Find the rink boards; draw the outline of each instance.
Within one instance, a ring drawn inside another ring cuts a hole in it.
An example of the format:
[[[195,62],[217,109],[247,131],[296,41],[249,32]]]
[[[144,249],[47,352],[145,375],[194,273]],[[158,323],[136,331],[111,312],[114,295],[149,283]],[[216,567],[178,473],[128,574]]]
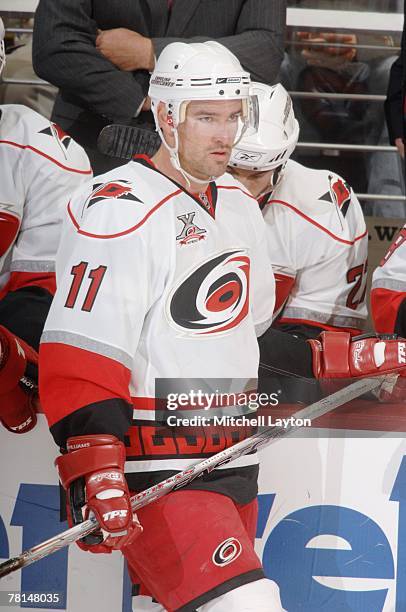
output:
[[[378,432],[372,437],[366,431],[348,432],[317,430],[311,438],[283,439],[261,451],[259,514],[256,545],[267,574],[279,583],[284,607],[291,612],[341,612],[345,610],[356,612],[400,612],[406,608],[406,462],[406,441],[387,432]],[[63,530],[65,526],[59,522],[59,494],[53,462],[57,452],[41,416],[39,428],[21,437],[1,430],[2,467],[0,479],[0,559],[7,558]],[[82,553],[75,545],[1,580],[0,606],[3,611],[21,608],[59,609],[78,612],[96,609],[100,612],[131,611],[128,582],[119,554],[95,555]],[[22,591],[43,594],[40,601],[8,606],[9,594]],[[46,604],[45,594],[54,594],[53,603]],[[343,432],[346,437],[335,437]]]

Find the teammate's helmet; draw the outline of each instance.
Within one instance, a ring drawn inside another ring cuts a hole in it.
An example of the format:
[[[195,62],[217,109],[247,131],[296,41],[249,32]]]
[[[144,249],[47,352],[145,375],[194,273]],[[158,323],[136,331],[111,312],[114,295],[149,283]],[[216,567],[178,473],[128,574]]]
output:
[[[257,96],[259,109],[259,125],[256,134],[245,134],[240,141],[233,149],[229,164],[231,166],[248,170],[261,171],[283,168],[296,146],[299,134],[299,126],[294,114],[292,101],[288,93],[281,84],[270,86],[260,83],[252,83],[252,93]]]
[[[0,16],[0,77],[5,65],[5,47],[4,42],[5,34],[5,30],[3,21]]]

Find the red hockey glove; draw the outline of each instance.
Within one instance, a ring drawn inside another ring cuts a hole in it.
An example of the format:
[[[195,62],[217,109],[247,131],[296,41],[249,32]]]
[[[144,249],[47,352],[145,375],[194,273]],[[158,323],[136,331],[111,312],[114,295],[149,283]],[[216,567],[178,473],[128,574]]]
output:
[[[406,399],[405,392],[404,377],[406,377],[406,340],[392,335],[365,335],[353,337],[347,332],[322,332],[317,339],[308,340],[313,354],[313,373],[316,378],[330,379],[367,377],[393,373],[397,373],[399,378],[391,394],[395,394],[390,400],[395,401],[402,401]],[[386,394],[385,400],[390,396]]]
[[[38,355],[31,347],[4,327],[0,325],[0,422],[10,431],[14,433],[24,433],[30,431],[35,425],[37,421],[35,406],[37,399],[37,385],[26,376],[27,367],[38,367]]]
[[[131,509],[129,492],[124,474],[125,447],[115,436],[101,434],[70,437],[67,442],[67,453],[57,458],[55,462],[58,469],[61,482],[67,493],[67,504],[68,520],[70,527],[88,518],[90,512],[94,513],[99,523],[101,530],[88,535],[77,542],[80,548],[96,553],[107,553],[131,544],[136,537],[141,533],[142,529]]]

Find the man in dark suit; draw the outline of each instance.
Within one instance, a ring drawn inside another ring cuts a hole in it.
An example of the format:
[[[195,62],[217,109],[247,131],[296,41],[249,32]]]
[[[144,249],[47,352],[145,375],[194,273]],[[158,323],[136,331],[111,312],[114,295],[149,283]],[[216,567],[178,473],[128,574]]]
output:
[[[253,79],[272,84],[276,80],[283,54],[287,0],[59,0],[40,0],[35,19],[33,43],[33,63],[36,74],[60,88],[51,117],[86,149],[97,174],[123,162],[102,156],[96,149],[97,137],[103,127],[111,123],[153,125],[147,94],[150,73],[163,48],[172,41],[201,42],[214,39],[226,46],[238,57],[245,69],[251,73]]]
[[[404,29],[402,39],[401,52],[399,56],[392,66],[388,85],[387,96],[385,103],[385,115],[390,139],[390,143],[396,146],[402,158],[405,159],[405,117],[406,113],[405,104],[405,90],[406,76],[405,72],[406,60],[405,31]]]

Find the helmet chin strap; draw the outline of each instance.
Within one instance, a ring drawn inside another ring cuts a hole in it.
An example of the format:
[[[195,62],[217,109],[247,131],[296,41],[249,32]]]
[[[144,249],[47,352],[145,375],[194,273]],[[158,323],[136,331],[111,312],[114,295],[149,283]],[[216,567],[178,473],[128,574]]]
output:
[[[198,184],[204,185],[214,180],[219,177],[214,176],[210,176],[208,179],[202,180],[195,177],[182,168],[179,158],[178,150],[179,144],[178,134],[177,129],[173,126],[173,133],[175,141],[175,146],[171,147],[166,141],[163,132],[161,128],[158,130],[161,137],[162,142],[166,148],[169,152],[170,156],[170,161],[174,169],[180,173],[185,180],[188,187],[191,188],[191,181]]]
[[[262,197],[267,194],[271,194],[280,183],[283,177],[283,173],[286,163],[285,161],[285,163],[275,169],[274,172],[271,177],[268,185],[258,196],[258,198]],[[275,174],[276,175],[275,182],[274,180]]]
[[[170,161],[174,169],[180,173],[185,180],[189,189],[191,186],[191,181],[198,184],[203,185],[215,180],[222,175],[215,176],[213,175],[204,180],[197,178],[183,169],[180,162],[178,150],[179,150],[179,141],[177,127],[172,123],[172,131],[175,142],[175,146],[171,147],[166,140],[162,129],[159,125],[156,108],[153,111],[158,133],[163,144],[170,154]],[[247,124],[245,121],[240,134],[237,140],[233,145],[234,147],[240,141],[247,128]]]

